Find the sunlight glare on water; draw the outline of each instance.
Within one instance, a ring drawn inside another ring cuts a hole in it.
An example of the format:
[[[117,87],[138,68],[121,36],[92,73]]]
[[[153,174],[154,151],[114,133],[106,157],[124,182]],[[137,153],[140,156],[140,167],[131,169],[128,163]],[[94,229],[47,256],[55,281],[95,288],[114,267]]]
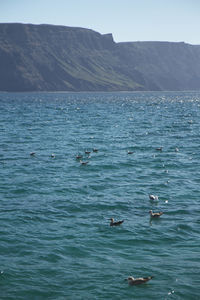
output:
[[[0,219],[1,223],[0,236],[0,299],[70,299],[74,300],[89,299],[155,299],[198,300],[200,291],[199,283],[200,269],[199,251],[200,243],[200,210],[199,205],[200,163],[200,92],[145,92],[133,93],[0,93],[1,116],[0,121]],[[142,286],[130,286],[123,280],[129,276],[137,277],[155,276],[152,280]],[[150,219],[149,210],[165,212],[158,220]],[[125,221],[121,226],[110,227],[110,218]],[[150,201],[149,194],[158,195],[158,201]],[[82,154],[80,160],[75,157]]]

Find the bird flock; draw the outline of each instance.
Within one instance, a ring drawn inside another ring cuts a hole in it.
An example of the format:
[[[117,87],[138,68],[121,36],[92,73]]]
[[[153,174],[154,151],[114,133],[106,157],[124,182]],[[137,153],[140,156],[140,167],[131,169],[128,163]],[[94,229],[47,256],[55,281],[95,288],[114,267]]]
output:
[[[153,276],[145,277],[135,278],[131,276],[124,280],[127,280],[129,285],[131,286],[135,285],[139,285],[147,282],[153,278]],[[162,212],[153,212],[151,209],[149,212],[151,220],[153,218],[157,219],[164,213]],[[114,218],[110,218],[110,226],[118,226],[122,224],[123,224],[124,220],[116,221],[114,221]],[[149,199],[151,200],[158,201],[158,196],[150,194],[149,195]]]
[[[128,283],[131,286],[135,285],[139,285],[147,282],[153,278],[153,276],[143,277],[135,278],[131,276],[129,276],[129,277],[125,279]],[[150,217],[150,219],[157,219],[163,214],[162,210],[161,212],[154,212],[151,210],[149,211]],[[113,227],[122,225],[124,222],[124,220],[115,221],[114,218],[110,218],[110,226]],[[89,162],[90,161],[88,160],[83,161],[83,155],[81,154],[77,154],[76,156],[76,160],[80,162],[81,165],[87,165]],[[98,151],[98,149],[94,147],[92,151],[86,150],[85,151],[85,156],[86,154],[88,159],[90,158],[91,151],[92,152],[97,153]],[[149,197],[150,201],[156,202],[158,201],[158,197],[157,195],[149,194]],[[163,147],[159,147],[155,149],[158,151],[162,151]],[[129,155],[135,153],[132,151],[127,151],[127,155],[128,153]],[[30,152],[30,156],[33,156],[37,153],[35,152]],[[53,152],[50,156],[51,158],[55,158],[55,154]],[[176,152],[179,151],[177,147],[175,150]]]

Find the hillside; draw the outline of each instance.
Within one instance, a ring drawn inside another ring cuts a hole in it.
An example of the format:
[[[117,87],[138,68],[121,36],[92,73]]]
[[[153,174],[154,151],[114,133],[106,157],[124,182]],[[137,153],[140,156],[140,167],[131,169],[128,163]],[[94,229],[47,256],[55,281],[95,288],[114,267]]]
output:
[[[156,42],[137,42],[115,43],[111,34],[102,35],[94,31],[87,29],[62,26],[46,25],[17,24],[1,24],[0,25],[0,91],[120,91],[124,90],[128,91],[135,90],[200,90],[200,46],[189,45],[184,43]]]

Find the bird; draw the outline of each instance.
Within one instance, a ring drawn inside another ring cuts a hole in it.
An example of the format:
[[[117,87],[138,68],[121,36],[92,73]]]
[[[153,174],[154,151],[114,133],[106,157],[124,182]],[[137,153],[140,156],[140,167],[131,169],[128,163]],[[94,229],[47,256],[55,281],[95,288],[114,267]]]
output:
[[[159,212],[153,213],[153,212],[151,209],[149,212],[150,214],[151,219],[152,218],[156,218],[160,217],[163,213],[164,212]]]
[[[149,199],[153,201],[158,201],[158,196],[151,194],[149,194]]]
[[[83,156],[79,154],[76,156],[76,159],[81,159]]]
[[[85,151],[85,154],[90,154],[92,152],[90,151]]]
[[[98,152],[98,149],[94,148],[93,151],[94,152]]]
[[[80,162],[82,165],[86,165],[90,162],[86,161],[84,162],[80,160]]]
[[[131,151],[128,151],[127,154],[133,154],[135,152]]]
[[[142,284],[146,282],[147,282],[153,278],[153,276],[148,276],[150,277],[138,277],[140,278],[129,277],[126,279],[124,280],[127,280],[129,285],[137,285]]]
[[[51,155],[52,158],[55,158],[55,154],[53,152]]]
[[[159,147],[155,149],[158,151],[162,151],[163,149],[163,147]]]
[[[110,221],[110,226],[117,226],[121,225],[124,221],[124,220],[114,222],[114,220],[115,219],[111,218],[110,219],[111,223]]]
[[[30,155],[33,156],[35,155],[35,152],[30,152]]]

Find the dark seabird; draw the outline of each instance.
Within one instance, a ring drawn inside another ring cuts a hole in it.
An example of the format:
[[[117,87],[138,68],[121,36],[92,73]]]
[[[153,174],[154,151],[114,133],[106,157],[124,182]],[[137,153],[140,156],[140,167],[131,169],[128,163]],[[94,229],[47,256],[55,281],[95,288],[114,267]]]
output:
[[[84,156],[78,154],[76,157],[76,159],[80,159]]]
[[[150,215],[151,218],[156,218],[160,217],[163,213],[163,212],[152,213],[154,212],[151,210],[149,211]]]
[[[30,155],[33,156],[35,155],[35,152],[30,152]]]
[[[163,147],[159,147],[155,149],[158,151],[162,151],[163,149]]]
[[[92,152],[90,151],[85,151],[85,154],[90,154]]]
[[[126,152],[129,154],[133,154],[135,152],[131,151]]]
[[[98,149],[94,148],[93,151],[94,152],[98,152]]]
[[[111,223],[110,221],[110,226],[117,226],[121,225],[124,221],[124,220],[114,222],[114,219],[112,218],[110,219]]]
[[[84,162],[80,160],[80,162],[82,165],[86,165],[90,162],[88,161],[86,161]]]
[[[146,282],[147,282],[153,278],[153,276],[148,276],[150,277],[141,277],[139,278],[129,277],[126,279],[124,280],[127,280],[129,285],[134,286],[132,285],[137,285],[142,284]]]

